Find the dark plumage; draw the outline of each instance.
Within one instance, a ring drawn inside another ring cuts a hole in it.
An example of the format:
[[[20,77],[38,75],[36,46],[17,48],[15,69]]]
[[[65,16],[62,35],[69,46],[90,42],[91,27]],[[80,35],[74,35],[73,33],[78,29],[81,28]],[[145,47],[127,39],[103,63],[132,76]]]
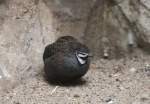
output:
[[[55,41],[57,42],[61,42],[61,43],[65,42],[69,43],[67,42],[77,42],[77,39],[73,38],[75,37],[69,36],[64,36],[59,38]]]
[[[53,55],[57,52],[63,52],[61,53],[72,52],[78,50],[80,50],[84,52],[89,53],[89,51],[88,47],[84,45],[79,42],[78,41],[78,40],[71,36],[64,36],[59,38],[56,40],[57,41],[53,43],[46,46],[45,51],[44,49],[43,60],[45,60],[47,58],[52,56]]]
[[[43,55],[44,65],[45,63],[44,69],[46,77],[48,80],[59,81],[69,81],[80,78],[81,77],[88,71],[90,62],[89,57],[88,59],[89,50],[86,46],[77,41],[78,40],[70,36],[64,36],[60,38],[56,40],[57,41],[47,46],[46,47]]]
[[[88,71],[89,65],[89,59],[85,65],[81,65],[79,64],[75,55],[71,53],[67,54],[60,53],[56,53],[56,54],[49,58],[45,60],[45,70],[46,76],[49,80],[56,81],[69,81],[80,78],[82,76]]]

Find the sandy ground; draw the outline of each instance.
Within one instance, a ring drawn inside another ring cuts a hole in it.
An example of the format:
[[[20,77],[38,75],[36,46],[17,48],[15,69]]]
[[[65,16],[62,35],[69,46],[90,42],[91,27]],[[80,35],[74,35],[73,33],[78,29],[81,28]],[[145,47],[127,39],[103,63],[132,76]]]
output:
[[[92,61],[90,69],[88,73],[84,76],[83,81],[75,83],[68,85],[56,85],[48,84],[44,79],[41,73],[34,77],[28,79],[20,83],[14,88],[0,95],[0,104],[150,104],[150,63],[149,65],[150,60],[150,56],[142,56],[142,55],[139,57],[129,58],[117,60],[111,60],[101,59],[97,61]]]

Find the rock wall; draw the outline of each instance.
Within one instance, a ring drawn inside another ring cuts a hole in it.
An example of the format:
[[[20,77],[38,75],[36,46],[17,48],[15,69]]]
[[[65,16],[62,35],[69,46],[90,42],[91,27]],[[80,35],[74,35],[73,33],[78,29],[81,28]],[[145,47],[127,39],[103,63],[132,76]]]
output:
[[[149,37],[149,33],[150,29],[148,28],[150,24],[149,14],[149,10],[148,6],[149,2],[148,0],[118,0],[120,1],[106,0],[108,1],[97,0],[97,1],[93,7],[89,16],[86,29],[85,28],[86,41],[94,52],[96,56],[102,56],[112,58],[119,58],[130,54],[133,50],[135,54],[138,47],[139,47],[149,52],[149,41],[148,43]]]

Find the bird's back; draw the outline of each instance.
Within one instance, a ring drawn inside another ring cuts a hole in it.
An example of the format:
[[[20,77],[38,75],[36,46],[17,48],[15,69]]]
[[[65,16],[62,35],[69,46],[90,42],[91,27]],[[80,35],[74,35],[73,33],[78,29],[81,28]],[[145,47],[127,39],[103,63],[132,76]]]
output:
[[[56,40],[57,41],[51,44],[46,46],[45,51],[44,49],[43,60],[44,60],[49,57],[53,56],[54,54],[58,52],[67,53],[73,52],[77,50],[84,50],[88,52],[89,51],[87,47],[84,45],[78,42],[77,39],[73,38],[75,37],[69,36],[63,36],[65,37],[61,37]]]

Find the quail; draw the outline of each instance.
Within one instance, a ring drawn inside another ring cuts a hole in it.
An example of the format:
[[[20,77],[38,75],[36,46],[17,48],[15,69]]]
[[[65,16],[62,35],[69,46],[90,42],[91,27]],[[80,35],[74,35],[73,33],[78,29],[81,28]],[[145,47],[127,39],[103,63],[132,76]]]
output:
[[[47,45],[44,51],[43,58],[45,67],[44,65],[44,69],[45,73],[47,79],[51,81],[59,81],[63,82],[75,80],[80,78],[84,75],[85,75],[89,68],[90,60],[89,55],[89,51],[88,47],[83,44],[81,44],[78,40],[71,36],[65,36],[58,38],[55,42],[49,45]]]
[[[44,49],[43,60],[44,60],[49,57],[56,53],[57,52],[62,51],[60,52],[69,51],[69,47],[72,47],[70,46],[74,41],[74,43],[78,41],[77,40],[71,36],[64,36],[59,38],[56,40],[57,41],[53,43],[46,46],[45,51]]]
[[[78,41],[78,40],[71,36],[63,36],[59,38],[56,40],[57,41],[53,43],[46,46],[45,51],[44,49],[43,60],[44,60],[49,57],[50,57],[56,53],[57,52],[61,52],[65,53],[63,52],[69,52],[67,53],[72,52],[77,50],[84,51],[87,53],[89,53],[89,51],[88,47],[84,45],[79,42]]]

